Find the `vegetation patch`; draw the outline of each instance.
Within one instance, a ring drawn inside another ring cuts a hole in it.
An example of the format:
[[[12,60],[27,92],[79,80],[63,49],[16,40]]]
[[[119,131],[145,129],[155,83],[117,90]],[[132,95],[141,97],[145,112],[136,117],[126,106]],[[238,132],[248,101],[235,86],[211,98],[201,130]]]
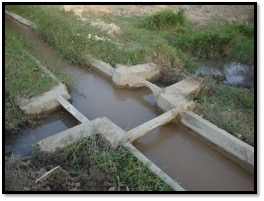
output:
[[[28,54],[33,52],[31,45],[18,33],[6,25],[5,26],[5,90],[5,127],[6,131],[11,132],[15,132],[19,127],[27,122],[28,118],[22,114],[21,110],[17,107],[15,102],[17,97],[28,98],[38,95],[46,91],[56,84],[53,80],[38,68],[35,62]]]
[[[8,191],[172,191],[172,189],[151,172],[131,154],[123,147],[119,147],[116,149],[111,149],[108,143],[102,142],[98,135],[90,138],[84,138],[65,149],[60,149],[53,153],[37,152],[35,157],[30,160],[13,155],[9,157],[5,156],[5,190]]]
[[[180,49],[186,53],[190,54],[195,57],[200,59],[202,58],[223,60],[223,59],[227,58],[230,60],[235,60],[250,64],[254,64],[254,29],[253,25],[244,23],[238,23],[240,24],[229,25],[225,27],[221,27],[220,29],[212,30],[199,31],[193,30],[186,31],[181,34],[177,32],[172,33],[168,38],[168,41],[175,47]]]
[[[116,187],[132,191],[171,191],[172,189],[155,175],[145,166],[127,150],[124,147],[120,146],[115,149],[111,149],[109,143],[101,140],[99,136],[93,136],[93,137],[79,141],[75,145],[70,147],[66,152],[67,159],[72,161],[78,155],[81,150],[85,150],[103,171],[108,173],[111,182],[115,183]]]
[[[206,119],[249,144],[254,146],[254,90],[225,85],[217,82],[211,78],[207,78],[203,81],[205,82],[208,90],[205,90],[196,97],[191,98],[201,105],[197,108],[196,112],[202,115]]]
[[[180,10],[176,13],[173,11],[169,9],[165,9],[163,10],[158,12],[151,15],[147,17],[141,26],[142,27],[153,30],[161,30],[161,29],[173,27],[178,26],[182,26],[184,25],[186,21],[186,17],[183,9]]]

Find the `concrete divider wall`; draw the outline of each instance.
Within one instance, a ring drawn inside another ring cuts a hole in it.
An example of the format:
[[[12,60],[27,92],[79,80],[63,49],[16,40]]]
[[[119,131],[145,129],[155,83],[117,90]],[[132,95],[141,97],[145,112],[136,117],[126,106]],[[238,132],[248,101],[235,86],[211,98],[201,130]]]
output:
[[[190,111],[184,112],[181,119],[181,123],[192,130],[201,138],[214,148],[215,148],[222,153],[228,157],[250,173],[254,175],[254,148],[246,143],[240,140],[232,135],[221,129],[194,113]]]

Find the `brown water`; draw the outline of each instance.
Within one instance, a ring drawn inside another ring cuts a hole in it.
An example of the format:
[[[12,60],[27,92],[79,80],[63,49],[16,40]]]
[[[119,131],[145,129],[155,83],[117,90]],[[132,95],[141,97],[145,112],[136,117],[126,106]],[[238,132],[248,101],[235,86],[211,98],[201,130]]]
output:
[[[213,149],[205,145],[188,130],[180,124],[172,124],[172,123],[153,130],[135,142],[134,145],[175,180],[179,181],[187,190],[227,190],[250,191],[254,189],[254,178],[241,168]],[[32,42],[34,47],[39,54],[45,54],[53,64],[58,65],[62,72],[68,74],[71,78],[71,95],[73,99],[73,105],[87,117],[91,120],[96,118],[105,116],[123,129],[128,130],[133,128],[159,115],[156,108],[154,96],[149,89],[144,88],[135,90],[119,89],[113,87],[111,81],[95,73],[71,64],[58,55],[45,43],[26,27],[6,17],[6,21],[8,25],[18,30],[22,33]],[[76,121],[65,113],[55,112],[33,129],[26,129],[18,134],[17,138],[5,140],[6,152],[17,152],[21,154],[29,154],[29,149],[23,151],[32,137],[37,141],[60,131],[76,125]],[[30,140],[24,141],[25,137]]]

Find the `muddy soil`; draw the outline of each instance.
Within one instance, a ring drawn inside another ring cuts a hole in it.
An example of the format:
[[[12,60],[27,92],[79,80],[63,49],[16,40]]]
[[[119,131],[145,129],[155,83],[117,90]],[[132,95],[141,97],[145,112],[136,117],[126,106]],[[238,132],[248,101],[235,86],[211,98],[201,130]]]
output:
[[[119,189],[111,182],[109,176],[100,169],[90,157],[88,152],[85,149],[73,158],[65,156],[65,150],[59,150],[52,154],[43,153],[39,153],[36,157],[32,158],[25,157],[23,158],[17,155],[5,156],[5,191],[77,191],[115,191]],[[47,175],[43,177],[46,173]]]

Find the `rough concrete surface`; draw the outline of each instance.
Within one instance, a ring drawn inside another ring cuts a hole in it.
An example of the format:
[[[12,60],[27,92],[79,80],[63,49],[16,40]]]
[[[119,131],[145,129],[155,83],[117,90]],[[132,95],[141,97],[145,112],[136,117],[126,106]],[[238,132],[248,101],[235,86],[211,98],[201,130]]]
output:
[[[106,76],[111,78],[113,74],[114,70],[114,68],[109,64],[99,60],[93,58],[89,55],[87,55],[88,62],[89,62],[96,71],[101,73]]]
[[[168,123],[173,120],[180,111],[176,108],[164,113],[157,117],[152,119],[149,121],[127,132],[127,136],[129,141],[132,142],[140,137],[144,135],[148,132],[157,127],[165,124]]]
[[[137,87],[135,88],[142,87],[146,87],[150,89],[153,93],[156,99],[163,91],[161,88],[154,84],[150,82],[135,75],[131,75],[133,76],[130,76],[129,81],[129,87]]]
[[[103,139],[105,139],[110,142],[111,146],[115,148],[116,147],[121,143],[125,142],[126,138],[126,132],[115,124],[105,117],[101,117],[103,118],[98,118],[91,121],[86,121],[83,123],[74,127],[61,132],[44,139],[38,142],[37,144],[40,151],[45,151],[52,152],[56,150],[58,148],[63,148],[67,146],[76,142],[82,138],[89,137],[96,134],[100,134]]]
[[[119,87],[127,87],[129,84],[130,80],[133,75],[137,76],[140,78],[151,81],[155,81],[158,80],[160,71],[160,67],[153,63],[147,63],[145,64],[136,65],[129,67],[128,67],[124,65],[117,65],[116,68],[113,73],[112,80],[116,86],[117,85]],[[133,85],[133,87],[143,87],[139,85],[140,86]]]
[[[60,95],[66,99],[67,100],[68,100],[72,97],[69,94],[65,85],[61,83],[60,83],[54,87],[50,90],[39,96],[33,97],[29,99],[18,99],[17,101],[19,106],[25,114],[32,115],[33,115],[50,112],[60,106],[59,102],[57,100],[58,95]]]
[[[57,148],[63,148],[74,143],[83,137],[88,137],[92,135],[94,127],[92,122],[87,121],[86,123],[81,124],[74,127],[61,132],[46,138],[42,140],[37,143],[37,148],[41,151],[53,152],[56,151]]]

